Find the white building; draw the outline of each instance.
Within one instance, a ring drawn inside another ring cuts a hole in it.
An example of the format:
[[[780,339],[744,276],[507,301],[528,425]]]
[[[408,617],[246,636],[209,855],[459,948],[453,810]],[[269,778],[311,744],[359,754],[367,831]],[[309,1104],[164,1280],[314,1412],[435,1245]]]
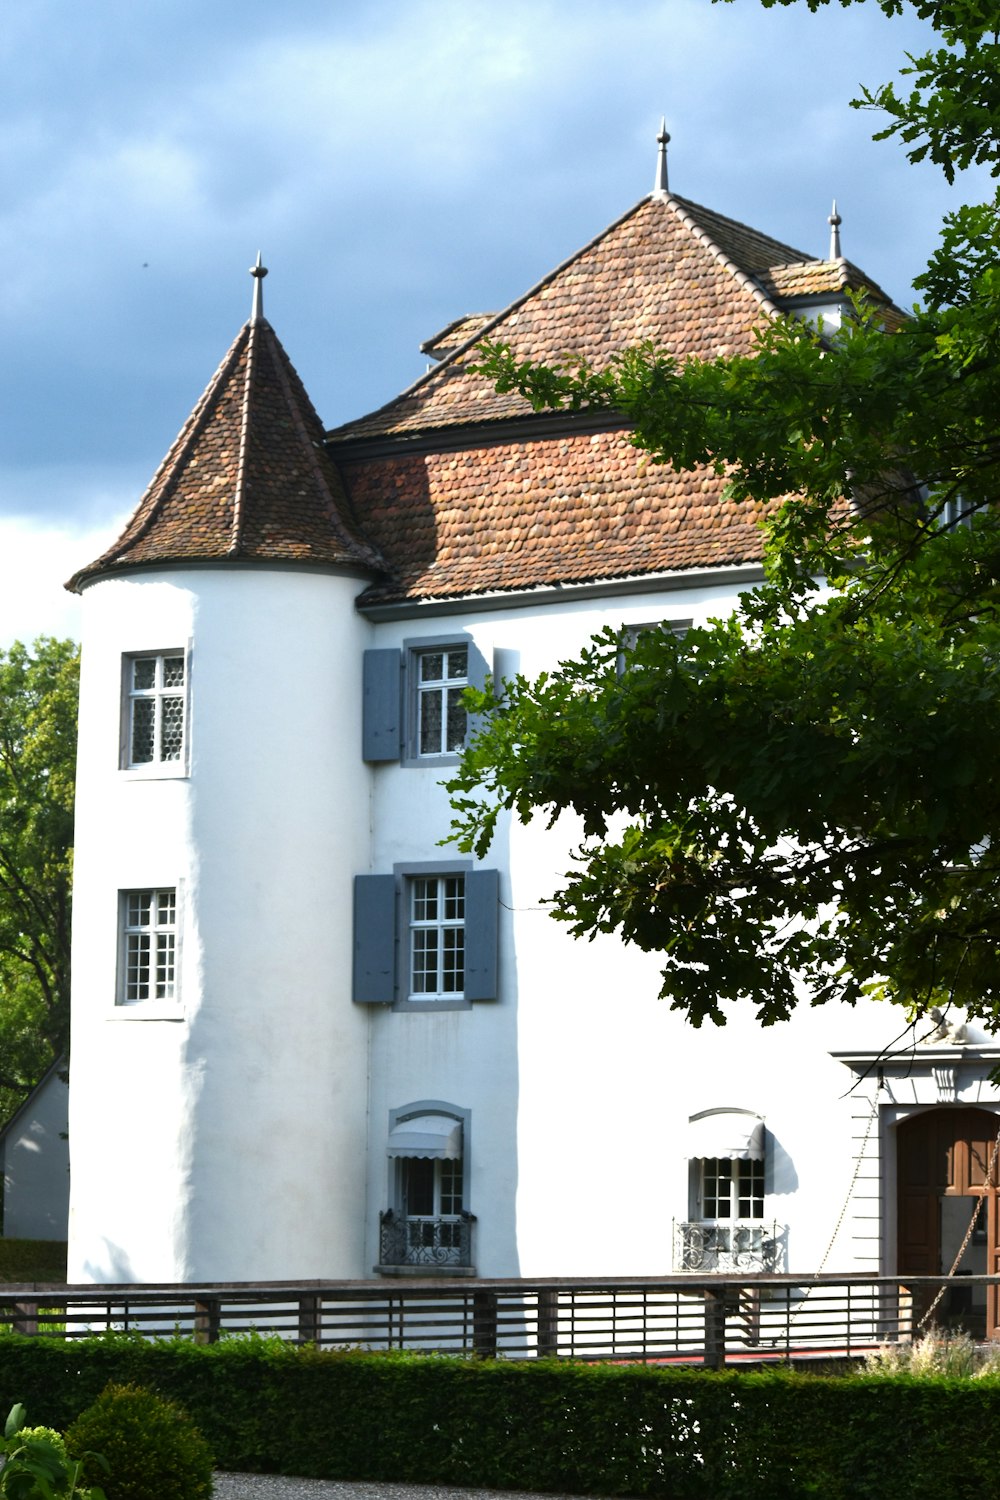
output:
[[[656,960],[606,939],[576,943],[540,905],[568,864],[574,829],[505,824],[483,867],[444,845],[452,816],[441,782],[467,729],[458,691],[485,672],[534,674],[581,649],[596,630],[704,620],[725,612],[760,573],[760,538],[751,516],[722,498],[722,480],[647,464],[608,414],[537,415],[469,369],[477,340],[487,333],[524,355],[595,360],[645,338],[681,356],[750,350],[753,330],[783,310],[837,318],[848,287],[872,284],[838,254],[820,261],[668,192],[662,167],[655,191],[498,316],[460,319],[426,345],[434,367],[387,407],[326,435],[262,308],[258,270],[253,311],[117,543],[73,579],[85,605],[73,956],[71,1281],[140,1282],[473,1274],[499,1276],[659,1274],[677,1269],[948,1270],[996,1133],[997,1094],[986,1078],[999,1053],[974,1032],[900,1045],[896,1012],[817,1009],[766,1031],[736,1007],[725,1030],[695,1031],[660,1001]],[[994,1191],[963,1266],[994,1269],[1000,1237]]]

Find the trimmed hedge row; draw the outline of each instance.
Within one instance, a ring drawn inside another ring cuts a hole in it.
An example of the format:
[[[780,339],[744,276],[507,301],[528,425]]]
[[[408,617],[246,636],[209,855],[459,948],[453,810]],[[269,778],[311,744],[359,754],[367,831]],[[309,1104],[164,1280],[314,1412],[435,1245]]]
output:
[[[4,1238],[0,1237],[0,1281],[15,1283],[64,1283],[66,1279],[67,1263],[67,1243],[62,1241]]]
[[[155,1343],[119,1336],[71,1343],[10,1337],[0,1339],[0,1415],[21,1399],[31,1421],[63,1429],[111,1381],[141,1383],[183,1403],[209,1441],[220,1467],[335,1479],[408,1482],[624,1496],[666,1496],[676,1500],[777,1500],[817,1495],[827,1500],[909,1500],[923,1493],[948,1495],[949,1500],[1000,1500],[1000,1470],[991,1439],[1000,1408],[1000,1381],[809,1376],[783,1372],[741,1373],[546,1362],[492,1362],[420,1355],[300,1350],[266,1339],[235,1340],[204,1348],[179,1339]]]

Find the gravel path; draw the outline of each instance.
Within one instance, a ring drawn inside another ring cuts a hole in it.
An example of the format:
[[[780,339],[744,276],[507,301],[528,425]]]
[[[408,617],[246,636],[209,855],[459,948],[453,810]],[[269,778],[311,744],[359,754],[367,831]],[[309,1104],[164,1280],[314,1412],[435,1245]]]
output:
[[[214,1493],[218,1500],[460,1500],[464,1497],[473,1497],[477,1500],[539,1500],[538,1496],[518,1492],[407,1484],[334,1481],[267,1475],[216,1472]],[[544,1500],[579,1500],[571,1496],[547,1496]]]

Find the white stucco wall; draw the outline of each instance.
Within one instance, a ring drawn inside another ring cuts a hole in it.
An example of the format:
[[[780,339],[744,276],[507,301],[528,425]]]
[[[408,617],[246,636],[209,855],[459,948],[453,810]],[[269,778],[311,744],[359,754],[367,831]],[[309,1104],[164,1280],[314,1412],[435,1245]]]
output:
[[[292,570],[210,569],[137,574],[92,585],[85,593],[75,910],[70,1277],[86,1282],[370,1277],[378,1260],[378,1213],[391,1205],[390,1112],[429,1099],[469,1111],[466,1206],[475,1216],[474,1261],[480,1276],[651,1275],[673,1270],[672,1224],[689,1216],[688,1118],[701,1110],[730,1107],[758,1112],[768,1128],[765,1221],[777,1221],[788,1270],[892,1269],[892,1133],[901,1108],[937,1100],[929,1061],[914,1064],[922,1090],[910,1100],[905,1069],[883,1092],[871,1127],[873,1087],[832,1053],[875,1054],[898,1039],[899,1014],[887,1006],[802,1008],[791,1023],[764,1029],[739,1005],[725,1028],[693,1029],[660,998],[658,962],[609,938],[575,942],[541,905],[569,864],[577,833],[568,818],[552,829],[503,821],[484,865],[500,872],[499,998],[452,1010],[359,1005],[351,1001],[353,876],[466,857],[443,845],[452,818],[439,767],[361,761],[362,650],[469,634],[486,660],[531,676],[578,652],[601,626],[708,619],[730,611],[738,589],[732,582],[502,607],[366,621],[355,610],[358,579]],[[119,770],[122,653],[190,646],[190,765],[185,775],[151,779]],[[176,885],[181,903],[180,1007],[155,1018],[115,1005],[119,891]],[[959,1098],[996,1101],[985,1063],[968,1055],[958,1085]]]
[[[75,898],[70,1277],[81,1281],[293,1278],[358,1274],[361,1269],[367,1079],[365,1015],[350,1004],[351,880],[368,853],[368,774],[359,757],[363,626],[352,608],[359,580],[317,571],[230,569],[135,574],[97,583],[85,590]],[[189,772],[155,781],[118,769],[122,653],[176,648],[190,644]],[[173,1017],[144,1019],[143,1008],[115,1005],[118,892],[145,887],[177,887],[180,906],[180,1000]]]
[[[570,862],[577,834],[569,818],[550,831],[541,817],[525,828],[505,819],[485,863],[501,872],[500,1000],[439,1016],[381,1012],[373,1018],[369,1234],[387,1200],[389,1171],[382,1148],[389,1111],[413,1099],[436,1097],[473,1110],[467,1205],[477,1216],[475,1265],[482,1275],[655,1275],[673,1270],[673,1223],[689,1217],[688,1120],[700,1110],[729,1107],[755,1111],[768,1130],[765,1221],[777,1223],[787,1270],[888,1268],[894,1210],[884,1171],[872,1185],[869,1161],[856,1173],[856,1158],[868,1127],[872,1093],[832,1052],[889,1048],[900,1030],[899,1012],[885,1006],[802,1008],[790,1023],[763,1029],[748,1008],[733,1006],[727,1027],[695,1029],[658,997],[661,980],[657,958],[624,948],[616,940],[576,941],[541,906]],[[468,615],[385,622],[376,628],[377,645],[467,631],[487,658],[530,677],[577,652],[603,626],[692,619],[698,623],[731,611],[738,589],[722,581],[716,586],[475,612]],[[389,871],[396,862],[448,856],[435,845],[446,836],[451,814],[436,772],[387,764],[375,772],[372,869]],[[868,1158],[886,1126],[875,1120],[864,1152]],[[969,1073],[981,1093],[986,1069],[973,1067]]]

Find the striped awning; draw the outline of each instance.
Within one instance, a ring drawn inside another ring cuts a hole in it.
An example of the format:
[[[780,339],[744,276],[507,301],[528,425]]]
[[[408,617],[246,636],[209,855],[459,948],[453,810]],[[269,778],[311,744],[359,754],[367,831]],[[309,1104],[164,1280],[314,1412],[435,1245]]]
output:
[[[462,1154],[462,1122],[451,1117],[430,1113],[412,1117],[398,1123],[389,1133],[387,1150],[389,1157],[412,1157],[461,1160]]]
[[[751,1112],[739,1110],[712,1110],[693,1117],[689,1121],[687,1154],[689,1159],[764,1160],[765,1121]]]

